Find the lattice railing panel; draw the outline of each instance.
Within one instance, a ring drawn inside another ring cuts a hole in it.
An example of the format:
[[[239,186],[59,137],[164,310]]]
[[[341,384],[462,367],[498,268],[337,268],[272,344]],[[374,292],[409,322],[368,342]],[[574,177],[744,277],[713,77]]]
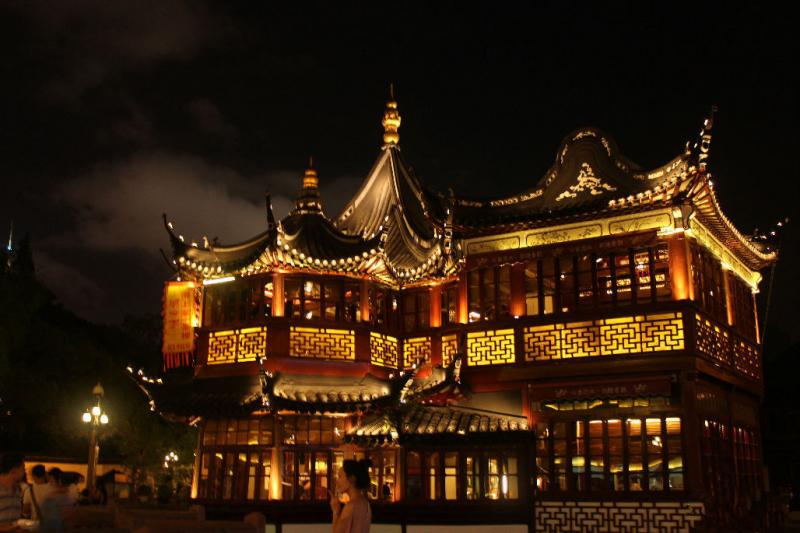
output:
[[[587,321],[526,327],[524,331],[525,360],[532,361],[630,354],[648,352],[683,350],[685,345],[682,314],[678,312],[653,315],[642,315]]]
[[[295,357],[330,360],[351,361],[355,359],[355,336],[353,330],[344,330],[325,328],[313,328],[292,326],[290,330],[290,356]]]
[[[413,368],[414,364],[421,365],[431,360],[431,337],[417,337],[407,339],[403,341],[403,363],[404,369],[409,369]]]
[[[739,340],[732,342],[734,353],[735,368],[740,372],[752,378],[758,379],[761,373],[759,352],[755,347],[744,341]]]
[[[703,502],[613,501],[543,501],[538,503],[536,509],[534,531],[549,533],[581,533],[585,532],[604,533],[659,533],[663,532],[678,533],[688,533],[701,524],[704,518],[705,510]]]
[[[456,334],[446,335],[441,337],[441,343],[442,365],[446,367],[450,364],[457,353],[458,349],[458,338]]]
[[[515,363],[515,337],[513,329],[505,329],[503,330],[494,330],[470,332],[467,335],[467,364],[470,366],[477,366]]]
[[[699,315],[695,315],[696,321],[696,329],[695,333],[697,350],[702,353],[727,365],[733,366],[731,354],[730,336],[728,332]]]
[[[219,364],[254,361],[266,356],[267,332],[267,327],[255,327],[251,328],[209,332],[207,360],[207,364]]]
[[[373,332],[370,332],[370,359],[372,364],[389,368],[398,369],[398,342],[397,338],[390,336]]]

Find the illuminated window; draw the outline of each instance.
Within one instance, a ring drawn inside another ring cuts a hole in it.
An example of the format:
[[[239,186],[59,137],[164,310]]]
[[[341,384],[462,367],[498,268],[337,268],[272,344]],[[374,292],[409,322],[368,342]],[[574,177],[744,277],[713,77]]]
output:
[[[539,266],[539,261],[534,261],[530,261],[525,264],[525,269],[524,273],[525,279],[524,283],[525,288],[526,315],[533,316],[539,315],[540,311]]]
[[[578,294],[578,307],[582,309],[587,309],[595,307],[596,303],[595,298],[596,291],[595,282],[594,268],[596,264],[593,253],[577,257],[577,272]]]
[[[444,498],[447,500],[454,500],[458,499],[458,464],[459,454],[456,452],[446,452],[444,455]]]
[[[440,471],[441,467],[440,462],[440,454],[437,452],[433,452],[426,455],[427,470],[426,473],[428,488],[427,486],[427,499],[436,500],[441,498],[440,479]]]
[[[410,332],[422,329],[427,329],[430,324],[430,294],[427,289],[420,291],[411,291],[403,293],[402,305],[403,317],[403,326],[405,332]]]
[[[566,256],[558,258],[557,262],[559,273],[557,278],[557,282],[559,289],[559,302],[558,300],[559,311],[563,313],[574,311],[576,307],[577,288],[575,276],[576,274],[576,259],[571,256]]]
[[[294,318],[317,319],[321,318],[328,321],[356,322],[361,320],[360,305],[360,283],[354,282],[347,282],[337,279],[304,278],[290,277],[285,280],[284,290],[285,302],[285,316]]]
[[[409,451],[406,455],[405,495],[407,500],[417,500],[422,498],[423,494],[421,457],[419,452]]]
[[[465,457],[466,497],[467,500],[477,500],[481,499],[483,494],[482,487],[481,465],[480,456],[470,454]]]
[[[482,320],[494,320],[500,318],[506,318],[510,316],[511,289],[511,265],[504,265],[469,271],[468,276],[468,318],[470,322]]]
[[[681,419],[677,417],[651,417],[645,418],[575,420],[568,422],[542,422],[537,425],[535,466],[537,489],[544,492],[563,490],[602,493],[683,490],[683,460],[681,440]]]
[[[270,499],[271,458],[273,442],[273,419],[270,417],[249,419],[211,420],[206,421],[203,428],[200,452],[200,469],[198,479],[198,498],[203,499],[241,501],[266,500]]]
[[[457,310],[458,294],[457,285],[453,284],[442,288],[441,295],[441,326],[447,326],[458,322]]]

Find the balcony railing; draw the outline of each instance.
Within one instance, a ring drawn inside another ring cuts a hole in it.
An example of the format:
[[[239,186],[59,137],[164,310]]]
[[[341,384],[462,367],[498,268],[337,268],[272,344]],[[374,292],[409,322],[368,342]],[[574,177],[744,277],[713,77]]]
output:
[[[752,381],[761,380],[760,347],[737,333],[730,327],[717,323],[702,313],[691,302],[667,302],[645,307],[632,306],[589,315],[551,315],[460,324],[426,330],[407,335],[398,335],[366,323],[329,323],[283,318],[272,318],[238,328],[199,328],[198,363],[212,365],[254,361],[262,357],[269,359],[309,359],[347,363],[360,362],[384,370],[405,369],[429,361],[448,364],[458,352],[465,350],[467,367],[492,367],[502,365],[545,365],[557,362],[648,356],[655,354],[693,354],[728,372]]]

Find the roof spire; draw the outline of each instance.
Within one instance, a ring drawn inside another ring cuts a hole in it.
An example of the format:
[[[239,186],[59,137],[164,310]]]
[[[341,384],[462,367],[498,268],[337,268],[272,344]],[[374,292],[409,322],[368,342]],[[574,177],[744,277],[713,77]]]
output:
[[[316,170],[313,167],[313,157],[309,157],[308,166],[302,178],[302,188],[300,196],[297,198],[296,205],[298,210],[317,211],[321,211],[321,205],[319,195],[318,186],[319,182]]]
[[[390,83],[389,100],[386,104],[386,106],[381,123],[384,128],[384,136],[383,134],[384,145],[399,145],[399,135],[398,131],[401,123],[401,117],[398,110],[398,105],[395,99],[394,92],[394,86]]]
[[[316,171],[313,164],[313,156],[309,156],[308,168],[305,171],[303,178],[303,193],[304,195],[311,191],[316,192],[318,188],[318,179]]]

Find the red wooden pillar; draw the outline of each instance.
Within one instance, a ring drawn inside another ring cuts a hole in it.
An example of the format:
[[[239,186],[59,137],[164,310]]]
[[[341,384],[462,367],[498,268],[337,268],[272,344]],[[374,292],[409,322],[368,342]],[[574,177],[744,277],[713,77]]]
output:
[[[276,317],[280,317],[284,316],[284,274],[276,272],[273,275],[273,293],[272,312],[272,316]]]
[[[525,315],[525,298],[524,275],[525,267],[524,263],[514,263],[511,268],[511,312],[512,316],[517,317]]]
[[[688,243],[683,235],[674,235],[668,239],[669,260],[670,280],[673,299],[678,300],[683,300],[694,299],[693,288],[690,273],[690,255],[688,249]]]

